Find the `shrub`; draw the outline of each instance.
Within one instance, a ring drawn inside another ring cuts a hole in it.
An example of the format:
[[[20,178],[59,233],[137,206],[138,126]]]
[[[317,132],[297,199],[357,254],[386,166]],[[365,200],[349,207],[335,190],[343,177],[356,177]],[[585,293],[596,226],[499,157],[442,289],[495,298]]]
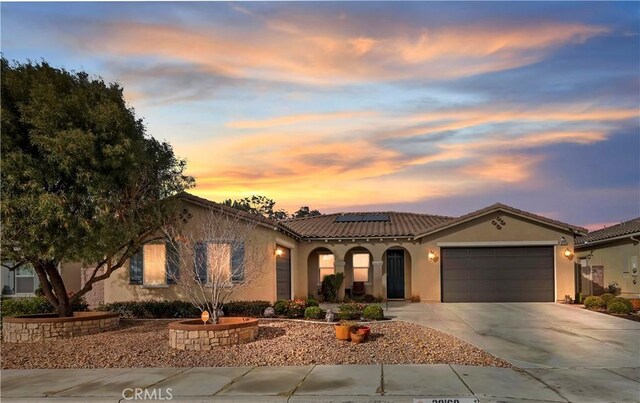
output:
[[[100,305],[96,310],[118,313],[124,318],[145,319],[170,318],[188,318],[199,317],[201,313],[199,309],[195,307],[190,303],[185,301],[125,301]]]
[[[305,319],[321,319],[324,317],[324,313],[322,309],[320,307],[316,306],[310,306],[305,309],[304,314]]]
[[[384,318],[383,308],[378,305],[370,305],[366,307],[365,306],[363,313],[363,315],[364,319],[371,320],[383,320]]]
[[[318,307],[319,305],[318,301],[312,298],[310,298],[306,300],[306,306],[309,307]]]
[[[286,306],[286,310],[285,315],[290,318],[299,318],[304,316],[304,313],[307,306],[305,300],[301,299],[291,300],[287,301]]]
[[[630,300],[620,297],[614,297],[607,303],[607,307],[609,310],[609,304],[616,303],[623,303],[628,308],[629,312],[633,311],[633,305]]]
[[[322,292],[325,301],[332,302],[337,302],[338,292],[342,285],[344,281],[344,273],[340,272],[335,274],[329,275],[324,277],[322,281]]]
[[[586,308],[591,309],[603,308],[606,307],[606,304],[602,298],[597,296],[589,296],[584,300],[584,304]]]
[[[267,301],[235,301],[224,304],[222,308],[225,316],[229,316],[234,317],[234,316],[255,317],[262,317],[264,313],[265,309],[272,305]]]
[[[600,296],[604,301],[607,305],[611,299],[615,298],[615,295],[614,295],[610,293],[605,293]]]
[[[274,305],[274,310],[276,315],[285,315],[287,310],[287,301],[283,300],[278,300]]]
[[[341,320],[357,320],[361,318],[364,310],[367,305],[362,303],[352,302],[347,303],[343,303],[338,306],[338,318]]]
[[[36,314],[53,313],[55,310],[45,297],[35,296],[37,297],[26,297],[8,298],[2,299],[0,310],[3,317],[17,316],[22,315]],[[85,311],[89,308],[84,298],[80,298],[73,306],[73,311]]]
[[[613,300],[608,304],[607,308],[610,313],[619,314],[628,314],[632,311],[631,310],[626,304],[620,301],[613,301]]]

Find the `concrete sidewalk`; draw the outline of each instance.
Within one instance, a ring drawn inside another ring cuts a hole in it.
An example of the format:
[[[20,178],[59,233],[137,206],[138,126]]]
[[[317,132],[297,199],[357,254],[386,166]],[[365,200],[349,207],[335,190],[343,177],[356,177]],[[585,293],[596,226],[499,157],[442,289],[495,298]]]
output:
[[[532,369],[524,370],[438,364],[434,365],[369,365],[277,367],[92,369],[30,370],[3,370],[0,395],[3,402],[119,402],[147,400],[189,402],[219,401],[240,402],[342,402],[346,401],[413,402],[413,398],[446,397],[457,397],[479,402],[513,402],[518,401],[537,402],[638,402],[640,398],[640,370],[636,368],[602,369]],[[134,397],[137,388],[139,395]]]

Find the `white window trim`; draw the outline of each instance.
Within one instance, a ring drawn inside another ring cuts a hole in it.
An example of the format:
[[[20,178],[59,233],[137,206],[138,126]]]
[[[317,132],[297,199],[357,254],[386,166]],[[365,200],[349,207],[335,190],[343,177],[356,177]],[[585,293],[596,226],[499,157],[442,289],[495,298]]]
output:
[[[370,253],[366,252],[354,252],[351,257],[352,263],[352,288],[355,281],[355,269],[367,269],[367,281],[364,282],[364,284],[369,286],[373,284],[372,279],[373,275],[372,270],[372,263],[371,265],[372,259]],[[355,255],[368,255],[369,267],[361,266],[354,266],[353,263],[355,259]]]
[[[318,286],[322,285],[322,279],[323,281],[322,275],[322,271],[323,267],[321,265],[320,267],[321,256],[324,255],[332,255],[334,259],[334,263],[332,269],[333,269],[333,273],[331,274],[336,274],[335,257],[334,253],[318,252]],[[331,267],[324,267],[324,269],[328,269]]]

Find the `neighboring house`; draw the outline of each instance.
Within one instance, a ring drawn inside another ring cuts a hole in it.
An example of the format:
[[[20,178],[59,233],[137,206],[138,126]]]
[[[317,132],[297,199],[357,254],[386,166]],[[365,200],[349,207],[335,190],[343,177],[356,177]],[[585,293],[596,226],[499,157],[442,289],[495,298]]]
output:
[[[621,295],[625,297],[636,298],[640,297],[640,279],[638,278],[640,249],[640,217],[592,232],[586,235],[576,238],[576,253],[577,289],[584,295],[599,295],[606,291],[610,284],[620,289]]]
[[[3,297],[29,297],[35,295],[35,291],[39,286],[40,283],[37,275],[31,265],[26,264],[12,271],[6,267],[2,266],[0,270],[0,287]],[[60,269],[66,286],[68,291],[75,292],[80,288],[81,279],[80,278],[80,264],[67,264]],[[11,262],[5,261],[6,266],[12,266]]]
[[[275,222],[185,193],[181,197],[183,212],[191,217],[189,225],[196,225],[203,214],[212,209],[220,214],[238,214],[256,223],[255,238],[269,243],[264,252],[270,256],[261,269],[264,275],[259,283],[242,287],[234,299],[241,300],[269,300],[300,298],[318,295],[323,276],[344,271],[345,281],[339,295],[369,294],[389,299],[406,299],[416,296],[423,301],[442,302],[557,301],[576,294],[573,257],[575,236],[585,236],[588,230],[500,204],[496,204],[457,218],[423,214],[396,212],[338,213]],[[94,301],[112,302],[117,301],[181,298],[176,286],[167,281],[166,270],[193,273],[194,266],[173,268],[164,261],[145,260],[144,255],[167,256],[167,248],[146,245],[142,257],[129,267],[116,271],[90,298]]]
[[[33,296],[36,289],[39,285],[39,280],[32,266],[30,265],[24,265],[12,271],[2,265],[0,280],[0,287],[3,297],[18,297]],[[12,262],[5,261],[4,263],[8,266],[13,266]]]

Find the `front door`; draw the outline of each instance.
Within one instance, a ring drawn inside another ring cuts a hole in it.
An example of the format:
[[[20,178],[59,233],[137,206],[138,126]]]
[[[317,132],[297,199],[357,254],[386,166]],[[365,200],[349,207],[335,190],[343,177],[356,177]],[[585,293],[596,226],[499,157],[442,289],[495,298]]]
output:
[[[387,299],[405,299],[404,278],[404,250],[387,250],[387,257],[386,265],[387,273]]]
[[[281,246],[277,246],[279,253],[276,257],[276,266],[277,288],[277,300],[287,300],[291,299],[291,256],[290,249]]]

